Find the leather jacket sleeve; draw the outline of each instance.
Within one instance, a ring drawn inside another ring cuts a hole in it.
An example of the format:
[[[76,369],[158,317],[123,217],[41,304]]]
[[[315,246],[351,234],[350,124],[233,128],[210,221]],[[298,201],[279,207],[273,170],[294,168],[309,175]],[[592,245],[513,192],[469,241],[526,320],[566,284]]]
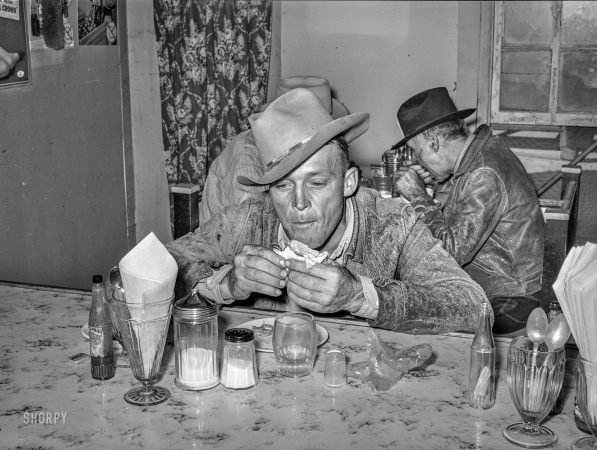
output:
[[[487,298],[481,287],[470,278],[446,252],[439,241],[432,236],[429,230],[420,219],[413,224],[411,218],[405,225],[410,228],[399,258],[397,276],[393,279],[374,278],[373,282],[379,297],[379,307],[377,318],[369,321],[371,326],[414,334],[437,334],[452,331],[475,331],[481,302],[487,302]]]
[[[424,221],[431,231],[434,237],[441,240],[447,252],[462,266],[470,262],[498,225],[507,196],[502,182],[492,170],[487,168],[481,168],[463,176],[468,178],[463,180],[462,189],[458,194],[460,198],[452,200],[462,206],[461,210],[448,221],[430,197],[426,196],[418,197],[412,200],[411,204],[417,212],[422,212]]]

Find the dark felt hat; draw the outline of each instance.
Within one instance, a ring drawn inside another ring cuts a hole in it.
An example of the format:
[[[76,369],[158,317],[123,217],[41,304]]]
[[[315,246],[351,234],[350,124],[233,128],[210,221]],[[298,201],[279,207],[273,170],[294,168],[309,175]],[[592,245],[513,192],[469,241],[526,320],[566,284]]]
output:
[[[442,123],[456,119],[463,119],[469,116],[477,110],[475,109],[467,109],[458,111],[455,105],[451,99],[446,88],[442,87],[438,87],[424,91],[412,97],[402,104],[397,113],[397,118],[398,124],[404,136],[405,137],[391,148],[395,149],[401,147],[409,140],[422,132]]]

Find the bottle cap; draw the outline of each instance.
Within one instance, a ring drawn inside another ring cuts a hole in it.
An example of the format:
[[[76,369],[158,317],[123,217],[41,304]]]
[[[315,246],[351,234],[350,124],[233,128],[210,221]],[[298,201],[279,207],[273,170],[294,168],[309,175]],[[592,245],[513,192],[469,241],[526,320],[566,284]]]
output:
[[[98,283],[102,283],[103,281],[102,275],[94,275],[93,278],[93,282],[94,284]]]
[[[252,341],[254,338],[254,331],[244,328],[233,328],[225,331],[225,341],[233,343],[240,343]]]

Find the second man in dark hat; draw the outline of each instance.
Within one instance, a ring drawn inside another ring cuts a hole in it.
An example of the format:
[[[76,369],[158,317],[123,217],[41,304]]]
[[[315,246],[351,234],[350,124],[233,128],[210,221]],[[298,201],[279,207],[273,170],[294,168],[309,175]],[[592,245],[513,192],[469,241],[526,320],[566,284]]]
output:
[[[396,187],[418,212],[422,212],[426,223],[434,236],[442,241],[445,248],[474,280],[483,287],[492,305],[495,317],[494,333],[503,334],[515,333],[524,329],[530,312],[540,305],[539,295],[543,263],[544,223],[535,189],[522,164],[512,151],[504,146],[487,125],[482,125],[469,135],[463,119],[473,113],[475,109],[457,110],[445,88],[435,88],[420,93],[406,101],[398,111],[398,123],[405,137],[393,147],[411,147],[422,169],[418,174],[413,168],[403,167],[397,175]],[[449,192],[443,212],[426,193],[423,180],[431,177],[442,186],[441,190]]]

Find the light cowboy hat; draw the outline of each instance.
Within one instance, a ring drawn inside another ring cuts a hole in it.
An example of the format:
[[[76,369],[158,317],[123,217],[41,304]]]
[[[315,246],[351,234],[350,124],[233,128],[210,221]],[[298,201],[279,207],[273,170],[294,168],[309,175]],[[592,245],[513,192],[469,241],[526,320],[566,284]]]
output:
[[[343,117],[349,114],[347,108],[341,103],[332,97],[330,85],[328,80],[324,78],[312,76],[292,76],[283,78],[278,86],[276,98],[277,98],[296,88],[306,88],[315,93],[326,109],[331,115],[333,119]],[[273,102],[268,102],[259,107],[258,111],[262,112]]]
[[[401,147],[408,141],[417,135],[435,126],[448,121],[456,119],[463,119],[469,116],[477,110],[473,109],[458,110],[450,97],[446,88],[442,87],[438,87],[424,91],[412,97],[402,104],[397,113],[397,119],[398,125],[404,135],[403,139],[393,146],[392,150]]]
[[[333,138],[341,136],[349,143],[364,133],[369,128],[369,113],[357,113],[336,119],[332,117],[315,94],[308,89],[296,88],[273,101],[262,113],[252,115],[249,119],[264,172],[261,178],[254,180],[244,176],[238,176],[237,181],[241,184],[251,186],[268,185],[282,178],[300,165]]]

